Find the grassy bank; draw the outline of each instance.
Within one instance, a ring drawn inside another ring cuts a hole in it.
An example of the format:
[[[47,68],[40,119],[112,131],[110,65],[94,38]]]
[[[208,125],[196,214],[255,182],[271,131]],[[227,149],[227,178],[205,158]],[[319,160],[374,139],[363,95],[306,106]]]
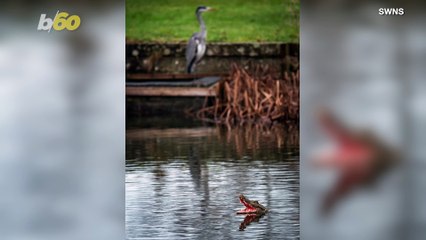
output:
[[[216,8],[217,11],[204,13],[203,17],[206,23],[208,30],[208,42],[299,42],[299,0],[207,0],[203,1],[199,0],[126,0],[126,36],[128,40],[137,40],[149,42],[176,42],[187,41],[191,35],[199,29],[195,14],[196,7],[200,5],[204,5]]]

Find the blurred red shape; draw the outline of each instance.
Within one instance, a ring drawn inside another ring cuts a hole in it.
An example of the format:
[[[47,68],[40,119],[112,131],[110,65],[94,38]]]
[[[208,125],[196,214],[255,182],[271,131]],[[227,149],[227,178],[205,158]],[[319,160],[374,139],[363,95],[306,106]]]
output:
[[[322,109],[319,113],[319,121],[321,126],[336,144],[336,148],[332,151],[323,153],[316,157],[314,162],[316,166],[323,167],[330,167],[339,170],[339,176],[335,184],[326,195],[323,201],[321,210],[323,214],[328,214],[340,200],[358,187],[372,184],[389,169],[393,166],[397,159],[397,153],[374,135],[371,131],[359,131],[348,128],[331,113],[327,109]]]

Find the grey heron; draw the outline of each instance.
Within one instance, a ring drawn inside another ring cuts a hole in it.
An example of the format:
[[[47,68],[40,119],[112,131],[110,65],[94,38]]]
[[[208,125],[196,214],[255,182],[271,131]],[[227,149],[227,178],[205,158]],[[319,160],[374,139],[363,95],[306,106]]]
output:
[[[200,27],[200,31],[193,34],[189,40],[186,51],[186,62],[187,60],[186,69],[188,73],[194,72],[195,66],[201,59],[204,55],[206,48],[206,44],[207,30],[204,22],[201,15],[203,12],[215,10],[213,8],[204,6],[199,6],[196,10],[196,14]]]

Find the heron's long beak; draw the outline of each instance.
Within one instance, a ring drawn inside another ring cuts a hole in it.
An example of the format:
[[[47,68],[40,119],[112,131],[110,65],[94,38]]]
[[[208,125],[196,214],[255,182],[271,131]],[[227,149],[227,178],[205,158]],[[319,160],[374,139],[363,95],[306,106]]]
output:
[[[217,9],[210,7],[208,7],[206,11],[216,11]]]

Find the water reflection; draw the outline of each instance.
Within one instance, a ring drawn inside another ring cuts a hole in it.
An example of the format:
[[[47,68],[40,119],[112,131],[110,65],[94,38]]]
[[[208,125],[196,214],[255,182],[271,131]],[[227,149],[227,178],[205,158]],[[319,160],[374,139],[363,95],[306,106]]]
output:
[[[249,128],[222,129],[214,127],[199,126],[194,128],[146,129],[128,126],[126,134],[126,224],[127,239],[298,239],[299,233],[299,162],[298,131],[296,127],[275,125],[269,128],[255,127]],[[264,216],[236,215],[236,211],[243,207],[237,198],[240,193],[257,200],[271,210]]]
[[[265,215],[263,214],[258,215],[254,214],[248,214],[250,215],[246,215],[246,216],[243,221],[242,221],[240,225],[239,230],[243,231],[250,223],[255,222],[259,222],[260,218],[261,218]]]

